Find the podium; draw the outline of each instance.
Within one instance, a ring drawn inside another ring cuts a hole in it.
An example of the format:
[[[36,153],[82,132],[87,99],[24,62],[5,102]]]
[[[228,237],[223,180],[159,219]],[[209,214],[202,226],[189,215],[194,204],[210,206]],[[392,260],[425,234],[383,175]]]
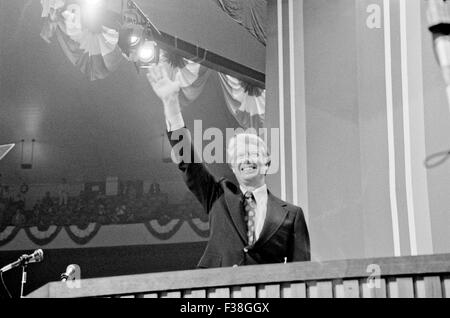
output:
[[[25,297],[32,298],[75,298],[79,297],[152,298],[352,298],[450,298],[450,254],[438,255],[364,259],[318,262],[306,262],[192,270],[87,279],[82,279],[72,286],[64,282],[50,282]]]

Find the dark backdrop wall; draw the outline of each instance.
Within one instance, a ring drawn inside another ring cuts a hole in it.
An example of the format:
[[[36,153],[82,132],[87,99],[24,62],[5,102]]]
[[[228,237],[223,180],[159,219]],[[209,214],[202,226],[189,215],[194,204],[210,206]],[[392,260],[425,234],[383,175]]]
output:
[[[89,278],[148,273],[191,269],[195,269],[205,247],[205,242],[198,243],[157,245],[150,245],[95,248],[65,249],[52,249],[44,251],[44,262],[29,265],[27,280],[24,291],[25,295],[29,293],[51,281],[58,281],[61,275],[69,264],[76,264],[80,266],[81,272],[81,278]],[[20,297],[21,268],[15,268],[3,274],[6,285],[14,298]],[[16,251],[0,252],[0,264],[7,264],[16,260],[23,254],[31,252],[27,251]],[[0,287],[0,298],[7,298],[8,295],[3,287]]]

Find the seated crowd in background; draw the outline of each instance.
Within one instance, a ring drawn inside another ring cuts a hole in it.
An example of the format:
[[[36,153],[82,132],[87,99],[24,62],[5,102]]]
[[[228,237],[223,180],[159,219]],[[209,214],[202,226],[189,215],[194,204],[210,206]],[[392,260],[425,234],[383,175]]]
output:
[[[168,204],[168,194],[161,192],[158,184],[152,184],[148,192],[138,197],[135,191],[126,191],[113,196],[106,196],[102,191],[94,192],[81,191],[77,197],[68,197],[61,200],[60,196],[52,197],[50,191],[37,201],[31,210],[26,210],[24,200],[0,199],[0,227],[11,225],[24,227],[29,226],[70,225],[81,225],[93,222],[104,224],[138,223],[152,219],[163,220],[178,218],[201,217],[201,206],[189,191],[179,204]]]

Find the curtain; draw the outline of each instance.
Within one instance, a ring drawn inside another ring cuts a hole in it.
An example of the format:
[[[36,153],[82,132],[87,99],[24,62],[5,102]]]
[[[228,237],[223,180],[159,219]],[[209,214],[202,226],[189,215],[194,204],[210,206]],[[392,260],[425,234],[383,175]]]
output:
[[[41,0],[43,10],[41,16],[44,20],[44,25],[41,32],[41,37],[48,42],[55,36],[67,58],[76,66],[91,80],[103,79],[111,73],[116,70],[124,58],[118,44],[119,33],[114,29],[105,25],[117,26],[120,20],[120,7],[117,1],[107,1],[106,7],[100,11],[102,14],[98,16],[95,23],[82,23],[84,15],[83,8],[78,1],[52,0]]]
[[[212,70],[201,65],[184,59],[185,63],[180,67],[175,67],[171,65],[170,61],[167,61],[167,59],[163,59],[163,62],[166,62],[165,65],[172,80],[177,80],[181,86],[179,99],[182,106],[186,106],[196,100],[203,90],[206,83],[208,79],[212,72]]]
[[[180,102],[182,106],[186,106],[195,101],[202,92],[205,84],[209,77],[214,74],[219,78],[227,108],[241,127],[245,129],[250,128],[260,129],[264,127],[265,105],[265,90],[254,87],[228,75],[213,71],[197,63],[191,62],[184,59],[185,63],[176,62],[172,60],[173,56],[169,58],[162,58],[161,61],[168,72],[171,79],[179,82],[181,87],[179,95]]]
[[[264,45],[266,44],[266,26],[265,24],[267,12],[267,0],[212,0],[235,21],[246,28],[256,39]]]
[[[246,85],[237,79],[225,74],[218,73],[222,87],[227,107],[242,128],[253,128],[258,129],[264,127],[265,105],[265,90],[258,89],[253,87],[251,88]]]

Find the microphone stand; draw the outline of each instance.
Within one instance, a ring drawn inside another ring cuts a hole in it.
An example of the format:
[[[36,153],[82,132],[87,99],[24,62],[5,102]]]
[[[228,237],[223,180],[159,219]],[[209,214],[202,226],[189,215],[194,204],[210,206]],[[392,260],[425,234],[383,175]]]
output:
[[[22,267],[22,276],[21,283],[20,298],[24,298],[24,285],[26,284],[27,278],[27,265],[31,263],[41,262],[43,258],[43,254],[42,250],[36,250],[33,254],[27,255],[25,254],[21,256],[18,260],[0,269],[1,273],[5,272],[13,268],[20,266]]]
[[[24,298],[24,285],[26,284],[27,278],[27,270],[26,272],[27,267],[27,263],[25,261],[22,266],[22,276],[21,285],[20,298]]]
[[[22,268],[22,276],[21,283],[20,298],[24,298],[24,285],[26,284],[27,278],[27,266],[29,263],[29,262],[26,258],[27,255],[22,255],[20,264]]]

